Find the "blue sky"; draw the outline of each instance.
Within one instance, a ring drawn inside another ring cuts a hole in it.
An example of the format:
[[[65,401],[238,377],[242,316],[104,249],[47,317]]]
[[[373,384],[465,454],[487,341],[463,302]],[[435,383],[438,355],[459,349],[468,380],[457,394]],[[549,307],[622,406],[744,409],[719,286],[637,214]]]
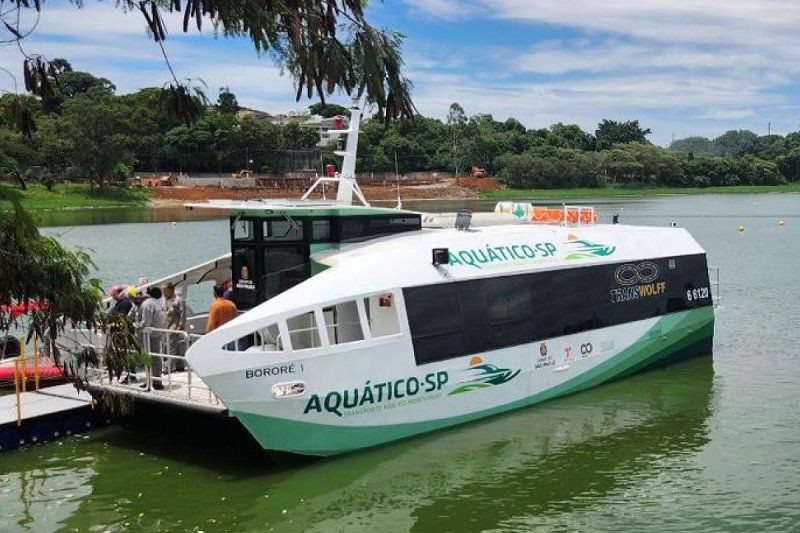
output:
[[[576,123],[591,132],[602,118],[637,119],[652,130],[651,141],[667,145],[673,134],[678,138],[693,135],[715,136],[729,129],[749,128],[763,135],[771,121],[773,132],[786,133],[800,128],[800,92],[796,81],[800,71],[800,2],[785,0],[390,0],[369,4],[372,23],[405,33],[406,72],[415,84],[415,101],[422,114],[444,118],[450,102],[458,101],[469,114],[490,113],[500,120],[513,115],[529,127],[545,127],[555,122]],[[87,3],[83,11],[57,1],[46,4],[36,33],[25,49],[51,57],[67,57],[76,68],[110,78],[122,93],[163,83],[168,78],[156,46],[146,37],[139,13],[124,14],[108,3]],[[295,103],[291,78],[281,75],[268,58],[259,58],[248,41],[218,38],[210,30],[182,35],[177,16],[167,22],[172,31],[166,45],[180,76],[202,78],[213,96],[220,85],[230,86],[242,104],[276,113],[306,106],[308,102]],[[0,65],[18,72],[21,61],[14,48],[0,48]],[[6,80],[0,87],[11,88]]]

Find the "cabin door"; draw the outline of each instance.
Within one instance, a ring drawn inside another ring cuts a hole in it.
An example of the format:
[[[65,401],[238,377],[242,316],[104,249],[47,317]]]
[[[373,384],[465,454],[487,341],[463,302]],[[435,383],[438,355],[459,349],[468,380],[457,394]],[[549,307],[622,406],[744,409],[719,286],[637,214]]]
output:
[[[306,237],[302,220],[293,221],[285,218],[264,220],[262,231],[261,259],[262,301],[269,299],[302,282],[310,277],[310,243]]]
[[[232,220],[231,228],[232,248],[232,278],[234,293],[234,299],[239,309],[249,309],[307,279],[310,275],[309,257],[310,253],[310,243],[306,236],[302,220],[294,221],[284,218],[265,219],[240,217]]]

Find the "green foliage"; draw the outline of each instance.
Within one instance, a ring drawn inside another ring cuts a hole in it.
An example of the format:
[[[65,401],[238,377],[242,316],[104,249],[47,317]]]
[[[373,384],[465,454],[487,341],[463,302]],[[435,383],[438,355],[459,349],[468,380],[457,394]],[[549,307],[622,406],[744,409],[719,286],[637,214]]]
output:
[[[315,115],[319,115],[325,118],[329,118],[337,116],[349,116],[349,110],[343,106],[335,104],[318,102],[309,106],[309,112]]]
[[[127,12],[138,12],[145,20],[149,36],[161,47],[172,79],[166,89],[173,111],[189,124],[198,118],[197,94],[184,82],[179,81],[164,51],[162,43],[168,36],[167,13],[182,15],[182,31],[189,32],[190,24],[200,30],[204,23],[212,25],[214,32],[229,37],[241,37],[249,39],[260,54],[272,57],[276,64],[294,77],[298,101],[304,93],[310,98],[314,93],[322,101],[337,90],[366,99],[377,106],[379,114],[388,118],[412,117],[416,112],[410,97],[411,84],[402,73],[403,61],[400,51],[403,35],[384,29],[374,28],[366,18],[365,9],[367,3],[362,0],[278,0],[256,3],[215,0],[164,1],[160,0],[119,0],[114,6]],[[41,56],[29,56],[25,55],[23,63],[25,89],[42,98],[55,95],[59,77],[73,73],[69,62],[61,59],[49,62]],[[16,23],[12,13],[3,22],[7,30],[19,40],[23,37],[20,22],[20,13],[24,8],[40,12],[45,4],[37,0],[31,3],[26,0],[17,3]],[[69,2],[76,8],[83,7],[84,1]],[[34,19],[25,15],[24,20]]]
[[[0,212],[13,209],[13,204],[3,197],[11,193],[15,193],[15,198],[21,206],[29,210],[54,210],[68,208],[86,208],[146,205],[149,200],[149,189],[133,188],[124,189],[113,187],[107,187],[97,190],[90,191],[89,186],[84,184],[53,184],[49,191],[45,182],[40,184],[35,181],[25,190],[14,189],[9,185],[0,184]],[[48,172],[43,168],[43,173]]]
[[[114,173],[120,164],[132,166],[135,159],[128,145],[128,138],[123,132],[126,115],[125,110],[117,99],[102,89],[93,88],[86,92],[72,97],[65,101],[56,128],[57,133],[68,142],[64,147],[66,158],[74,166],[80,169],[93,186],[99,187],[114,177]]]
[[[668,149],[674,151],[681,153],[687,156],[699,157],[700,156],[711,156],[716,155],[716,149],[712,140],[700,136],[693,136],[682,139],[678,139],[671,143]]]
[[[556,123],[548,128],[528,129],[516,119],[496,120],[489,114],[470,115],[457,103],[452,103],[445,120],[417,117],[388,123],[374,118],[363,122],[359,141],[358,168],[364,172],[444,171],[464,175],[470,167],[481,167],[511,187],[538,188],[625,186],[629,187],[682,186],[712,187],[727,185],[771,184],[800,181],[800,132],[760,137],[749,131],[730,131],[713,140],[698,137],[676,140],[667,151],[646,141],[650,130],[642,128],[636,120],[624,122],[605,120],[598,124],[596,136],[573,124]],[[56,75],[86,81],[65,92],[56,112],[48,112],[37,98],[0,95],[0,178],[19,187],[29,183],[55,189],[47,198],[37,188],[26,196],[32,206],[84,205],[57,184],[67,180],[90,180],[98,200],[114,201],[100,191],[106,183],[122,184],[134,171],[235,172],[246,168],[268,173],[282,173],[293,158],[309,159],[304,154],[320,141],[315,129],[293,122],[281,127],[251,115],[240,119],[233,111],[239,106],[233,93],[222,87],[217,106],[206,108],[191,125],[176,116],[160,88],[146,88],[131,94],[116,96],[109,80],[74,72],[67,62],[54,62]],[[13,109],[22,105],[36,116],[37,129],[28,137],[14,130]],[[326,114],[346,113],[343,107],[319,102],[309,107],[312,112]],[[329,153],[318,156],[321,163],[338,161]],[[120,196],[120,204],[132,201]]]
[[[238,101],[235,95],[231,92],[229,87],[222,87],[219,91],[217,102],[217,108],[220,113],[235,114],[239,109]]]
[[[758,147],[758,136],[754,133],[748,130],[730,130],[714,140],[715,154],[722,156],[735,158],[740,157],[746,154],[756,154]]]
[[[638,120],[633,120],[621,122],[605,119],[599,124],[595,134],[597,148],[602,150],[612,148],[615,144],[638,143],[644,144],[648,143],[646,136],[652,133],[650,129],[642,129],[639,125]]]
[[[7,335],[11,327],[10,306],[17,303],[36,302],[40,305],[24,319],[18,319],[15,325],[24,327],[29,338],[34,334],[53,343],[53,355],[58,360],[60,351],[56,340],[66,326],[96,327],[102,295],[98,280],[90,279],[89,275],[94,266],[88,254],[82,251],[73,252],[64,249],[56,239],[41,235],[32,220],[22,210],[0,212],[0,334]]]

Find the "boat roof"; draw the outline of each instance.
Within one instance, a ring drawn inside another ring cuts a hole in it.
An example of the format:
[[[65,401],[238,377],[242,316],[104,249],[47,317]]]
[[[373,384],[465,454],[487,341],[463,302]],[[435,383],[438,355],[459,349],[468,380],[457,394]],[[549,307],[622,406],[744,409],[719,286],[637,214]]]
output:
[[[251,200],[210,200],[203,202],[188,203],[184,205],[188,210],[199,209],[205,209],[225,211],[232,216],[242,215],[249,216],[266,216],[285,213],[297,216],[313,216],[332,215],[347,216],[377,214],[419,214],[419,212],[388,207],[378,207],[367,205],[355,205],[332,200],[267,199],[253,199]]]

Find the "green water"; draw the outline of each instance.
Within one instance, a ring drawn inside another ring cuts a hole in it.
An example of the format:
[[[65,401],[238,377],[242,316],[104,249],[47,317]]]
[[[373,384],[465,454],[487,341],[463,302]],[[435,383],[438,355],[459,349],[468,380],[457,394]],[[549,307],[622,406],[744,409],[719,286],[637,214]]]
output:
[[[280,466],[235,446],[212,447],[163,432],[151,435],[114,427],[0,456],[0,531],[422,531],[796,531],[800,522],[800,297],[797,276],[800,259],[800,195],[773,195],[654,198],[600,202],[603,215],[622,208],[625,223],[664,225],[674,221],[690,230],[708,251],[711,264],[722,267],[723,310],[718,314],[714,356],[633,377],[576,395],[498,417],[357,454],[290,467]],[[69,245],[92,248],[106,281],[121,281],[126,274],[154,278],[225,252],[227,227],[221,219],[177,222],[127,223],[49,228]],[[450,209],[461,203],[428,207]]]

